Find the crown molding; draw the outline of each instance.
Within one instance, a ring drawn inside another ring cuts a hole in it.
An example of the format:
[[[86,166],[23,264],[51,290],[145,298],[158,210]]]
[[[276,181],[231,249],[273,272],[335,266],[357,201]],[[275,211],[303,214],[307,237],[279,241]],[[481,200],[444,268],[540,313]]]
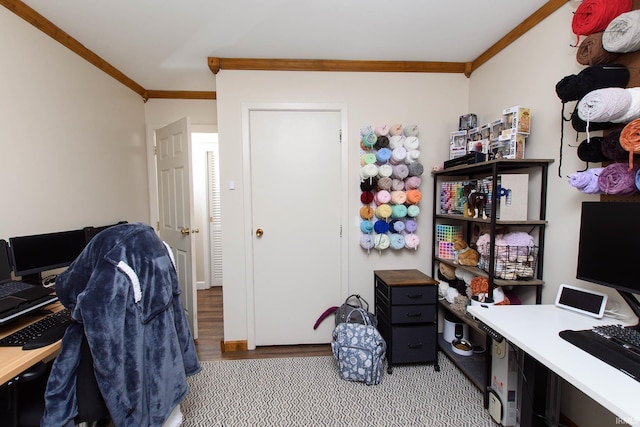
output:
[[[381,61],[359,60],[332,60],[310,59],[280,59],[258,58],[226,58],[208,57],[208,66],[215,75],[222,69],[245,70],[295,71],[333,71],[356,72],[412,72],[425,73],[429,72],[452,73],[462,73],[468,65],[464,63],[456,62],[431,62],[409,61]]]
[[[143,96],[144,100],[153,99],[178,99],[201,100],[217,100],[217,95],[215,91],[181,91],[159,90],[147,90]]]

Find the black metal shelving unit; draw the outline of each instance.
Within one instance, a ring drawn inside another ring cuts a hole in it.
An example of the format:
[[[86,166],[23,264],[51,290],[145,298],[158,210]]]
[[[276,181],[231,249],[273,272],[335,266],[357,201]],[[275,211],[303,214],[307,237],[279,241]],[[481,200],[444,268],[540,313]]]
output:
[[[541,303],[542,288],[544,281],[542,280],[546,221],[546,199],[548,180],[548,169],[553,159],[497,159],[478,163],[456,166],[433,172],[433,214],[432,277],[437,278],[438,262],[468,271],[475,275],[487,278],[490,290],[493,285],[518,287],[522,286],[535,287],[535,304]],[[439,186],[444,181],[460,181],[484,178],[491,178],[495,184],[501,174],[516,172],[530,175],[539,174],[539,211],[536,217],[515,221],[497,219],[498,193],[498,185],[491,185],[491,211],[487,219],[467,217],[461,215],[440,213]],[[496,230],[497,226],[528,226],[537,229],[537,242],[538,250],[535,274],[533,278],[524,280],[507,280],[495,278],[495,248]],[[438,257],[436,230],[438,224],[453,222],[464,226],[466,237],[470,234],[471,227],[477,223],[489,225],[490,234],[488,272],[477,267],[461,266],[452,260]],[[490,377],[491,359],[491,339],[486,337],[486,352],[469,356],[462,356],[453,352],[440,333],[438,339],[439,349],[486,395]],[[468,315],[452,309],[447,301],[443,300],[438,304],[440,312],[449,312],[484,336],[484,332],[477,325],[476,321]]]

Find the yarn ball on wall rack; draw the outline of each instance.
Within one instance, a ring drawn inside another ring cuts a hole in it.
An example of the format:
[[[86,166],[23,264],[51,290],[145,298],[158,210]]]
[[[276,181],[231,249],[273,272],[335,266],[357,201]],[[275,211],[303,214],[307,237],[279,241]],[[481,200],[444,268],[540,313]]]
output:
[[[420,189],[424,168],[420,162],[420,130],[417,124],[379,123],[363,125],[359,130],[360,166],[359,170],[360,184],[359,232],[360,236],[359,245],[369,253],[378,251],[381,255],[384,250],[389,248],[394,251],[407,250],[417,251],[420,241],[417,234],[421,195]]]

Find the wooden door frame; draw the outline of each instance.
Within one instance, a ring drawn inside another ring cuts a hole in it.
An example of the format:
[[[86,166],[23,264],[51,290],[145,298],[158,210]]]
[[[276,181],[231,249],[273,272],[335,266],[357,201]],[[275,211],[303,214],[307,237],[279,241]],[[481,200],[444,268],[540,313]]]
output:
[[[325,112],[340,112],[342,133],[341,140],[341,179],[342,185],[340,198],[342,206],[341,218],[342,226],[340,287],[340,294],[344,300],[347,290],[345,283],[348,277],[348,246],[349,236],[347,224],[349,215],[348,204],[348,149],[349,145],[347,108],[346,104],[302,103],[250,103],[242,105],[242,121],[243,181],[247,184],[244,193],[244,229],[248,231],[244,233],[246,290],[247,344],[249,350],[256,349],[255,322],[255,298],[253,274],[254,267],[253,262],[253,243],[252,214],[253,208],[252,201],[250,139],[250,112],[255,111],[286,111]]]

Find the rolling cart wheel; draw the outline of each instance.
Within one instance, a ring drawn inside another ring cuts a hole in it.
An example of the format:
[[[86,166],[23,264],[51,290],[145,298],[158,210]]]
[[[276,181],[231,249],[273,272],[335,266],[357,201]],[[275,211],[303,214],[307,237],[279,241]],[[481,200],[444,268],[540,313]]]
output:
[[[393,372],[393,368],[390,364],[387,368],[387,372],[390,376]]]
[[[434,366],[434,370],[437,372],[440,372],[440,366],[439,364],[435,364]]]

